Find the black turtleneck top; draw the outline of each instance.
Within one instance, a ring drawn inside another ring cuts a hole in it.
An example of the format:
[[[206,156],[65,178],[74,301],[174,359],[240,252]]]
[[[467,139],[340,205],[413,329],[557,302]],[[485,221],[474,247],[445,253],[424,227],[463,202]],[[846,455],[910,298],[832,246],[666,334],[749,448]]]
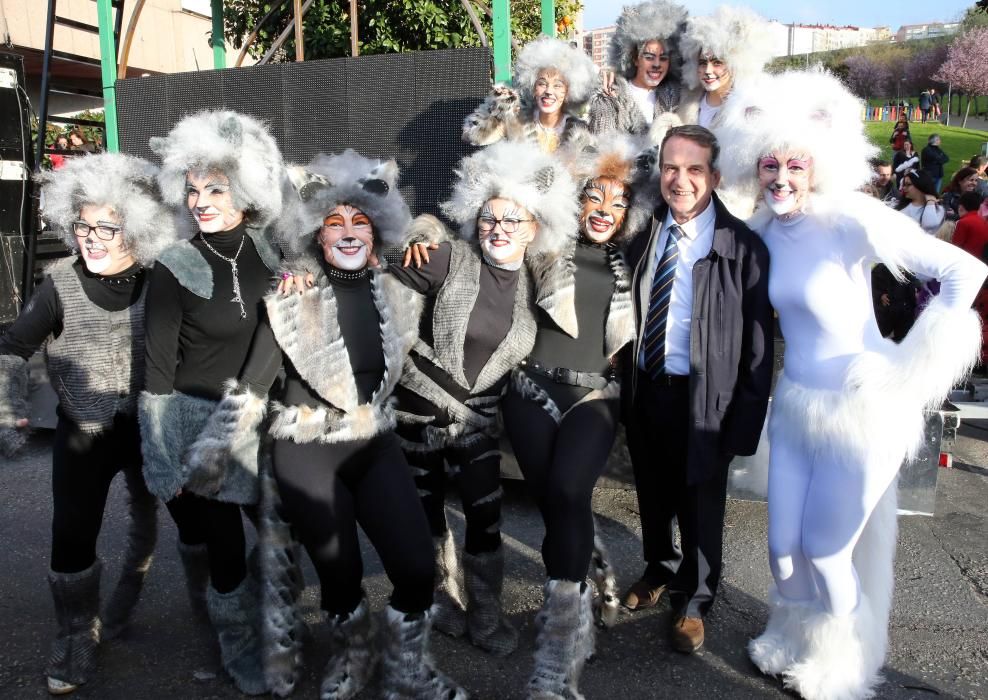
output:
[[[62,331],[64,310],[52,279],[46,276],[16,320],[0,338],[0,354],[9,354],[19,356],[26,360],[36,352],[48,337],[58,337]],[[84,292],[91,301],[104,310],[113,312],[123,310],[133,305],[139,298],[147,275],[144,268],[136,263],[122,272],[112,275],[100,275],[91,273],[80,258],[73,263],[73,268],[79,279]]]
[[[239,282],[247,318],[241,318],[240,305],[234,301],[232,266],[204,246],[201,232],[191,242],[211,268],[213,280],[212,299],[203,299],[181,286],[169,269],[161,264],[155,266],[150,275],[146,314],[146,390],[153,394],[165,394],[177,391],[214,401],[222,397],[224,380],[239,377],[256,330],[263,296],[272,286],[272,274],[262,261],[250,237],[246,235],[246,226],[242,224],[232,230],[205,235],[213,248],[228,259],[237,256]]]

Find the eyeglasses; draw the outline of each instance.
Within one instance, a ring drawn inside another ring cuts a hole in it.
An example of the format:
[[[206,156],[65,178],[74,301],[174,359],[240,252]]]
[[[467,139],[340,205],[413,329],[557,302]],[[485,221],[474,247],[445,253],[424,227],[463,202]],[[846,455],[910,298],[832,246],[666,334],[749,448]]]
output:
[[[491,233],[499,223],[502,231],[507,234],[513,234],[518,231],[522,223],[536,221],[533,219],[520,219],[512,217],[508,217],[498,218],[490,216],[482,216],[478,218],[477,225],[480,232],[485,233]]]
[[[73,222],[73,231],[75,236],[79,238],[87,238],[90,232],[94,232],[99,240],[110,241],[116,235],[122,231],[121,227],[114,226],[100,223],[96,226],[91,226],[86,222],[81,220]]]

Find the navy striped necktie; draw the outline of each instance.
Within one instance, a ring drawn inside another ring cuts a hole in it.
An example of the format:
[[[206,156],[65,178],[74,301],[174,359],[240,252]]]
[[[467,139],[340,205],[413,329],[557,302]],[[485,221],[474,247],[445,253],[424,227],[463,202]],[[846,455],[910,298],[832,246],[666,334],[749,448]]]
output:
[[[665,372],[665,345],[668,315],[672,288],[674,283],[679,254],[677,242],[684,234],[679,225],[673,224],[670,228],[661,259],[656,268],[652,284],[642,343],[645,371],[654,379]]]

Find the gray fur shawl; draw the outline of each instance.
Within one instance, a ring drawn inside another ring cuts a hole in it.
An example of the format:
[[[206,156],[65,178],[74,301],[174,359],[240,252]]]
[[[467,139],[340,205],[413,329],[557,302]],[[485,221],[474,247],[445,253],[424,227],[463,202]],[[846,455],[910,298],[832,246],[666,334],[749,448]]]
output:
[[[347,349],[339,327],[335,292],[323,273],[317,284],[303,293],[281,296],[274,292],[265,298],[269,320],[277,342],[298,373],[327,405],[315,409],[305,406],[285,406],[275,401],[270,433],[275,437],[303,443],[316,441],[329,443],[368,438],[394,427],[395,417],[390,398],[401,375],[405,360],[417,339],[423,299],[386,274],[373,269],[370,274],[373,299],[381,319],[380,330],[385,362],[385,371],[381,382],[368,403],[360,404]]]
[[[591,100],[589,106],[589,125],[591,133],[598,134],[613,131],[634,134],[644,134],[648,132],[649,125],[633,97],[629,81],[619,76],[615,76],[613,87],[615,95],[611,96],[599,91]],[[653,118],[668,112],[674,112],[678,107],[680,102],[681,84],[668,77],[655,89],[656,97]]]

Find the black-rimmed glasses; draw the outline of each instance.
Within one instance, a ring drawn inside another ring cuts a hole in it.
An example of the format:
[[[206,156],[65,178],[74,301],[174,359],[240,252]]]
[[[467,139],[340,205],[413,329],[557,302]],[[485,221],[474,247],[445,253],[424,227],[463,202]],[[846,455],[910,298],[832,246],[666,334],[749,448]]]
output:
[[[116,235],[122,231],[121,227],[101,223],[95,226],[91,226],[86,222],[81,220],[73,222],[73,229],[74,235],[78,238],[87,238],[90,232],[94,232],[99,240],[110,241]]]
[[[513,234],[518,231],[522,223],[535,221],[532,219],[521,219],[513,217],[508,217],[498,218],[486,215],[478,218],[477,225],[480,232],[485,233],[489,233],[493,231],[498,224],[500,224],[502,231],[507,234]]]

